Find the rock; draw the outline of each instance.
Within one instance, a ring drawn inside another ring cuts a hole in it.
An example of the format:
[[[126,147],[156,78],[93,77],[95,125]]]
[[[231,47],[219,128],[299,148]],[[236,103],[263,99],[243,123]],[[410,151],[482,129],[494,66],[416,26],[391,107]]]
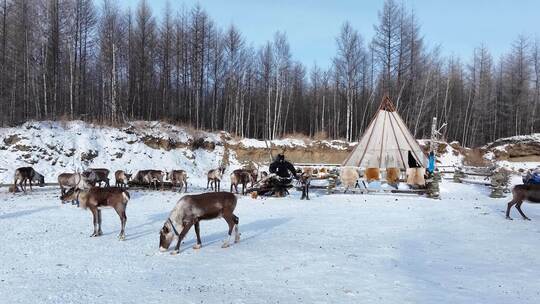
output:
[[[18,136],[20,135],[15,134],[14,135],[10,135],[3,140],[5,145],[10,146],[19,142],[22,138]]]
[[[89,151],[81,153],[81,161],[82,161],[87,163],[91,161],[98,156],[98,151],[93,150],[89,150]]]

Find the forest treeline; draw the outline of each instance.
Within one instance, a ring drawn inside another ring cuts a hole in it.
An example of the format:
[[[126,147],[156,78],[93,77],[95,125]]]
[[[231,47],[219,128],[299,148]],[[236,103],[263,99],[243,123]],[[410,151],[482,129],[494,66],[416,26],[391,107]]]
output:
[[[234,25],[224,28],[218,27],[201,6],[174,10],[168,5],[163,12],[152,12],[146,0],[140,1],[135,9],[122,10],[115,1],[69,0],[0,0],[0,124],[13,125],[32,119],[80,119],[110,124],[131,120],[164,120],[209,130],[226,130],[241,136],[272,139],[291,133],[301,133],[311,136],[357,140],[369,123],[384,94],[389,94],[416,138],[430,137],[432,116],[448,124],[444,131],[447,140],[457,140],[468,146],[479,145],[501,137],[540,131],[540,117],[538,113],[540,64],[538,39],[518,35],[505,55],[495,60],[487,47],[480,45],[468,59],[441,56],[440,47],[430,47],[424,41],[419,22],[413,11],[394,0],[387,0],[379,11],[374,37],[364,37],[346,21],[335,39],[337,51],[330,67],[306,66],[294,59],[285,33],[277,32],[264,45],[253,46]]]

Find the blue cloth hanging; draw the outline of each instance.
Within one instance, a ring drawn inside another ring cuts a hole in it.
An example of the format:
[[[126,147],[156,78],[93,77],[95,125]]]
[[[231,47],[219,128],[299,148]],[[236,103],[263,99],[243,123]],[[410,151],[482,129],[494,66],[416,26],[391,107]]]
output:
[[[433,151],[431,152],[430,153],[428,159],[428,168],[427,168],[429,173],[433,173],[435,169],[435,155]]]

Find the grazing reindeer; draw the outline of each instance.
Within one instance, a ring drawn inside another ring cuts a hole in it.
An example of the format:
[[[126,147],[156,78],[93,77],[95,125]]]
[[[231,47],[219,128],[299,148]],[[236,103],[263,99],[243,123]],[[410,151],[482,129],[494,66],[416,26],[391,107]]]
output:
[[[93,218],[94,231],[91,237],[102,236],[101,224],[102,222],[101,209],[105,207],[112,207],[117,213],[121,221],[121,230],[118,237],[120,241],[125,239],[125,227],[127,219],[126,213],[126,209],[130,196],[126,189],[119,188],[101,188],[95,187],[88,190],[83,190],[72,188],[63,195],[61,197],[62,201],[71,200],[80,200],[81,208],[88,209],[92,212]]]
[[[157,190],[157,182],[159,182],[161,186],[162,191],[163,189],[163,181],[165,173],[159,170],[140,170],[142,171],[138,171],[133,180],[139,183],[146,184],[151,185],[149,184],[154,184],[154,189]]]
[[[253,176],[249,170],[243,169],[238,169],[233,171],[230,176],[231,180],[231,183],[230,192],[233,192],[233,187],[235,188],[235,192],[238,193],[238,185],[242,183],[242,195],[246,194],[245,193],[245,189],[247,184],[251,182],[252,186],[254,182],[253,177]]]
[[[14,179],[14,189],[16,192],[18,182],[20,187],[26,194],[26,187],[29,182],[30,185],[30,191],[32,191],[32,182],[38,182],[39,186],[44,186],[45,181],[44,180],[44,176],[35,171],[32,167],[21,167],[15,170]]]
[[[303,172],[299,177],[299,181],[301,185],[302,193],[301,200],[306,199],[306,200],[310,200],[309,195],[309,187],[311,182],[312,176],[309,172]]]
[[[91,168],[84,171],[89,173],[93,172],[95,175],[95,179],[92,181],[93,185],[98,184],[98,186],[101,186],[101,182],[105,182],[103,183],[108,187],[110,187],[110,181],[108,177],[108,176],[110,172],[108,169],[102,168]]]
[[[180,187],[179,191],[181,192],[183,187],[185,186],[185,192],[187,192],[187,180],[188,176],[186,171],[182,170],[170,170],[172,171],[166,173],[166,179],[171,181],[172,182],[173,192],[175,187],[176,188],[177,183],[180,183]]]
[[[524,201],[528,201],[532,203],[540,203],[540,184],[530,184],[528,185],[517,185],[512,189],[513,196],[512,200],[508,203],[506,213],[506,219],[513,220],[510,216],[510,211],[511,207],[515,205],[518,211],[522,217],[526,220],[531,220],[523,212],[521,209],[521,206]]]
[[[161,229],[160,234],[160,251],[164,252],[168,249],[175,237],[179,238],[172,254],[179,254],[181,242],[192,226],[195,226],[197,242],[193,249],[200,249],[202,246],[199,223],[202,220],[208,220],[223,217],[229,226],[228,235],[228,239],[223,243],[222,248],[228,248],[233,229],[235,232],[235,243],[239,242],[240,236],[238,228],[239,218],[233,213],[237,203],[237,199],[234,194],[226,192],[211,192],[198,195],[186,195],[179,200]]]
[[[121,170],[117,170],[115,173],[115,186],[118,187],[127,187],[128,185],[128,183],[131,178],[133,174],[126,173],[125,171]]]
[[[210,186],[213,191],[218,192],[220,191],[220,184],[223,174],[225,170],[225,167],[221,166],[217,169],[213,169],[207,172],[207,186],[206,190]]]

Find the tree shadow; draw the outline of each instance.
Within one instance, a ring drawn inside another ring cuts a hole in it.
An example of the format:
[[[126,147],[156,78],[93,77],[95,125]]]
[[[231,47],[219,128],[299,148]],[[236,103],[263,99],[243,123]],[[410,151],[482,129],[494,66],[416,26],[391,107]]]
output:
[[[273,218],[269,219],[265,219],[259,220],[243,225],[240,222],[239,227],[239,233],[249,236],[241,238],[241,242],[246,242],[246,241],[257,237],[263,234],[268,232],[274,228],[288,222],[293,218]],[[201,233],[201,240],[204,246],[210,245],[223,240],[228,237],[228,229],[226,229],[222,232],[217,232],[206,236]],[[182,252],[190,248],[196,244],[196,240],[197,239],[193,238],[183,244],[181,251]],[[231,237],[234,238],[234,231]],[[175,244],[176,240],[171,245]]]
[[[49,206],[47,207],[42,207],[34,209],[19,211],[0,215],[0,220],[20,217],[48,210],[53,209],[60,208],[57,206]]]
[[[243,242],[257,237],[271,230],[276,227],[284,224],[290,221],[293,218],[272,218],[268,219],[257,220],[243,225],[240,221],[239,227],[240,233],[248,236],[243,238],[242,237]],[[209,245],[225,239],[228,235],[228,229],[224,229],[223,231],[214,233],[207,235],[202,234],[201,237],[204,245]],[[169,213],[170,212],[164,212],[151,215],[148,222],[135,226],[130,229],[135,229],[153,224],[159,221],[165,221]],[[126,235],[126,241],[133,240],[155,233],[157,238],[159,230],[151,229],[145,229],[145,230]],[[195,238],[193,238],[184,243],[184,249],[193,246],[195,243]],[[224,227],[227,227],[224,221]]]

